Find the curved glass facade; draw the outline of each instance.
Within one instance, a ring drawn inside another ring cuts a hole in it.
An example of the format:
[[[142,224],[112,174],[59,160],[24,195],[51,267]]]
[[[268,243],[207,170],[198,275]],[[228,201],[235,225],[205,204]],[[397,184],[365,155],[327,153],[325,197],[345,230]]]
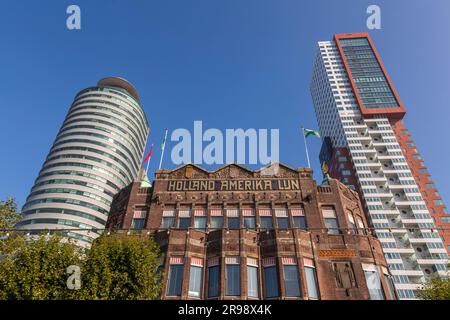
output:
[[[104,228],[113,197],[116,193],[136,178],[143,155],[149,130],[147,118],[134,88],[126,80],[118,78],[107,78],[100,81],[97,86],[85,89],[77,94],[29,195],[23,208],[24,218],[16,227],[30,230],[30,234],[35,234],[37,230],[78,229],[64,232],[64,235],[75,240],[80,246],[86,246],[102,232],[95,230]]]

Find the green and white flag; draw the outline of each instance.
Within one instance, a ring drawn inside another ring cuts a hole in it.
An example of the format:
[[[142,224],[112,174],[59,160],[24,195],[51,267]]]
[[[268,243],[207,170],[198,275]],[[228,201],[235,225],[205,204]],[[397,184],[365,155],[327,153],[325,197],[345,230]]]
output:
[[[319,138],[321,138],[320,132],[316,130],[312,130],[304,128],[304,132],[305,138],[307,138],[311,135],[313,135]]]

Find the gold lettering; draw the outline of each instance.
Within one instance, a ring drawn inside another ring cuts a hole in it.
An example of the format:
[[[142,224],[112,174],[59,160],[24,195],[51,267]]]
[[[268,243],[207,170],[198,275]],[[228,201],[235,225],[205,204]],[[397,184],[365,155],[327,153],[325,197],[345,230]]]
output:
[[[225,190],[226,191],[230,190],[229,189],[228,181],[221,181],[221,186],[220,190],[223,191]]]
[[[223,191],[261,191],[278,190],[300,190],[300,184],[298,180],[292,179],[283,179],[271,180],[220,180],[216,181],[212,180],[179,180],[181,181],[172,180],[168,181],[167,190],[170,191],[216,191],[214,190]],[[216,190],[216,183],[220,183],[220,187]]]
[[[176,183],[175,182],[177,181],[169,181],[168,186],[168,191],[175,191],[175,187]]]
[[[201,182],[197,181],[193,181],[192,184],[192,189],[195,191],[199,191],[199,183]]]

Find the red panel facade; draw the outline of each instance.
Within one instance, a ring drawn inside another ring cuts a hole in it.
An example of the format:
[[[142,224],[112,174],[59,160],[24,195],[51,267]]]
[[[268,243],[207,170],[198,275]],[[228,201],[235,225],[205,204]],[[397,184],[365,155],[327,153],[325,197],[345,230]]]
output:
[[[406,111],[390,78],[373,43],[368,33],[335,34],[334,38],[345,68],[361,113],[364,116],[371,116],[380,114],[387,115],[391,116],[392,118],[401,119],[405,116]],[[355,83],[352,76],[347,60],[343,51],[340,41],[342,39],[350,39],[352,38],[365,38],[367,39],[376,58],[379,64],[399,106],[395,108],[380,108],[376,109],[364,108],[361,98]]]
[[[446,212],[445,204],[438,204],[442,199],[438,193],[433,181],[417,150],[413,140],[404,125],[403,121],[391,121],[391,124],[401,148],[418,186],[421,194],[432,217],[438,229],[448,229],[446,230],[440,230],[439,232],[449,253],[450,241],[450,223],[443,220],[443,218],[450,217]]]
[[[354,171],[354,168],[350,160],[351,158],[348,148],[342,147],[334,147],[333,150],[333,154],[331,159],[329,163],[329,172],[331,177],[338,180],[342,182],[348,186],[354,186],[357,190],[357,180],[356,175]]]

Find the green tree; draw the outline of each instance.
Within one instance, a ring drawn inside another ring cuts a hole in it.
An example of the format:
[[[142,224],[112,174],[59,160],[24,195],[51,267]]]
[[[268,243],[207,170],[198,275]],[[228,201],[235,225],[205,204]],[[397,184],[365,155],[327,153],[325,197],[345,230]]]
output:
[[[450,300],[450,278],[449,277],[445,278],[435,278],[427,282],[419,292],[419,298],[427,300]]]
[[[13,198],[9,197],[4,201],[0,201],[0,255],[10,247],[14,247],[14,243],[16,240],[17,232],[6,229],[13,229],[16,224],[21,220],[23,214],[17,213],[17,206]]]
[[[19,236],[13,236],[14,239],[8,243],[7,249],[2,252],[3,256],[0,259],[0,299],[12,299],[16,300],[27,299],[39,300],[44,299],[66,299],[75,298],[78,293],[74,290],[69,290],[67,286],[67,280],[69,276],[67,273],[67,268],[72,265],[81,266],[81,261],[79,252],[75,245],[66,241],[61,241],[61,238],[57,236],[46,236],[42,235],[36,238],[27,238]]]
[[[44,300],[61,299],[158,299],[160,294],[159,249],[153,239],[145,239],[139,236],[122,234],[104,235],[95,240],[90,250],[82,250],[69,241],[56,235],[26,236],[14,234],[6,239],[0,241],[2,248],[0,255],[0,300],[9,299],[17,300],[22,299]],[[75,274],[67,268],[71,266],[79,267],[80,273],[81,286],[78,290],[69,288],[68,284],[75,284],[69,279]]]
[[[15,224],[21,220],[22,216],[21,214],[17,213],[17,206],[13,198],[9,197],[4,201],[0,201],[0,230],[3,229],[9,229],[13,228]]]
[[[148,299],[158,299],[160,296],[160,279],[161,275],[158,269],[160,264],[159,253],[159,248],[153,239],[145,239],[137,235],[114,234],[112,235],[104,235],[96,239],[91,248],[87,253],[85,263],[82,272],[82,287],[79,297],[83,299],[97,299],[116,300],[137,299],[141,300]]]

